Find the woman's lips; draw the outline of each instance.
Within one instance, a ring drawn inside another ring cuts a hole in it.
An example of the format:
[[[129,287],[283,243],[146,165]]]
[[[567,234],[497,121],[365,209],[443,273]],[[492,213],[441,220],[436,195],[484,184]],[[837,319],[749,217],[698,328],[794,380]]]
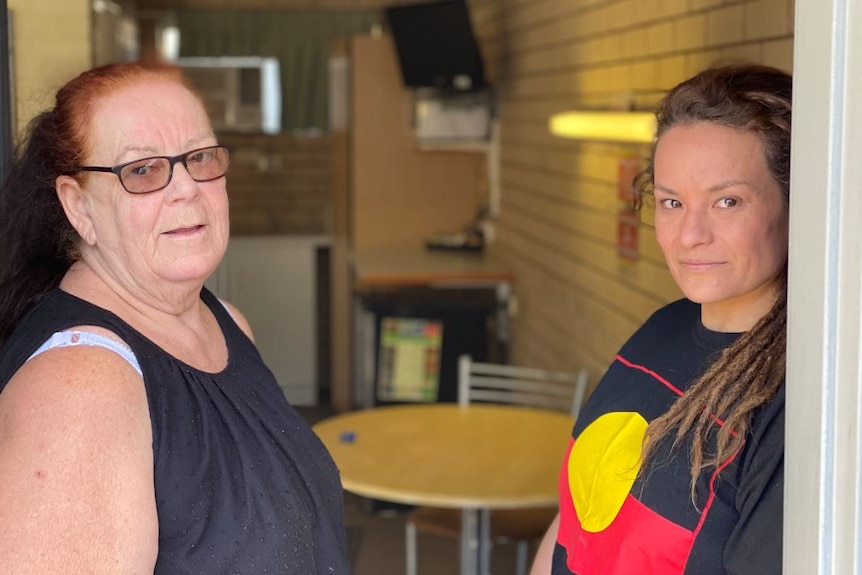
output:
[[[175,235],[173,236],[182,235],[192,235],[198,232],[205,227],[202,225],[195,225],[193,226],[178,228],[165,232],[168,235]]]
[[[722,266],[725,262],[697,261],[680,261],[680,266],[689,271],[698,272],[711,270]]]

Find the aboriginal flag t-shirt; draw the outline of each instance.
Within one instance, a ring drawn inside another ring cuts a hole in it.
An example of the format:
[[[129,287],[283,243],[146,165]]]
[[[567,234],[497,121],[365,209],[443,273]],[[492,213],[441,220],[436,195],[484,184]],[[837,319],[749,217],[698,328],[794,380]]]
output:
[[[688,442],[673,450],[661,443],[640,476],[640,452],[647,423],[664,413],[715,358],[739,335],[713,332],[701,325],[699,305],[682,299],[656,312],[620,351],[578,417],[562,467],[559,488],[561,517],[552,572],[556,575],[768,575],[781,573],[784,421],[784,385],[772,401],[756,413],[743,447],[716,469],[706,469],[698,479],[694,503],[691,498]]]

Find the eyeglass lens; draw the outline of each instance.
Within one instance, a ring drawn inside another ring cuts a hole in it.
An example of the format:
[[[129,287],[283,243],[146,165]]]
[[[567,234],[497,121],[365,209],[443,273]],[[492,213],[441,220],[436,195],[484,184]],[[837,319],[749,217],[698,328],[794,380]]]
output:
[[[127,190],[132,193],[144,193],[161,189],[169,183],[172,173],[172,165],[170,159],[166,157],[155,157],[133,162],[123,167],[119,174],[122,183]],[[189,174],[195,181],[202,182],[213,180],[222,177],[226,173],[228,165],[228,157],[227,150],[222,147],[210,147],[189,152],[179,162],[184,164]]]

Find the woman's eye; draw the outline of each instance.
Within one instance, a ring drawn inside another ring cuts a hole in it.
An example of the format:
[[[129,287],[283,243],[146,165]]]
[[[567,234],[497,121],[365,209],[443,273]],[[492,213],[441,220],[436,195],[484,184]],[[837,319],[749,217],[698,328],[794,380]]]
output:
[[[187,157],[187,162],[196,163],[203,163],[211,161],[213,159],[214,153],[212,150],[201,150]]]
[[[729,197],[723,198],[718,201],[716,205],[722,208],[728,208],[736,206],[738,204],[738,200],[734,198]]]
[[[138,165],[130,166],[127,171],[129,175],[137,177],[142,177],[148,175],[153,168],[152,164],[140,164]]]
[[[679,200],[672,198],[668,198],[660,200],[660,204],[663,208],[672,209],[676,209],[682,206],[681,202]]]
[[[122,172],[122,178],[129,180],[136,179],[150,180],[163,177],[163,173],[167,168],[167,160],[163,158],[152,158],[143,160],[127,165]]]

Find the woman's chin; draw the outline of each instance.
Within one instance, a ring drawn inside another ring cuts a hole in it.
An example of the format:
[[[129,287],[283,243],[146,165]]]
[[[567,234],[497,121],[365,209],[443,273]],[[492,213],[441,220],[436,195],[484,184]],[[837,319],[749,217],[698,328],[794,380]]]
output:
[[[163,280],[178,285],[183,284],[187,284],[191,286],[202,286],[210,276],[214,274],[218,268],[218,262],[206,261],[192,262],[186,261],[181,264],[164,271],[163,273],[158,274]]]

